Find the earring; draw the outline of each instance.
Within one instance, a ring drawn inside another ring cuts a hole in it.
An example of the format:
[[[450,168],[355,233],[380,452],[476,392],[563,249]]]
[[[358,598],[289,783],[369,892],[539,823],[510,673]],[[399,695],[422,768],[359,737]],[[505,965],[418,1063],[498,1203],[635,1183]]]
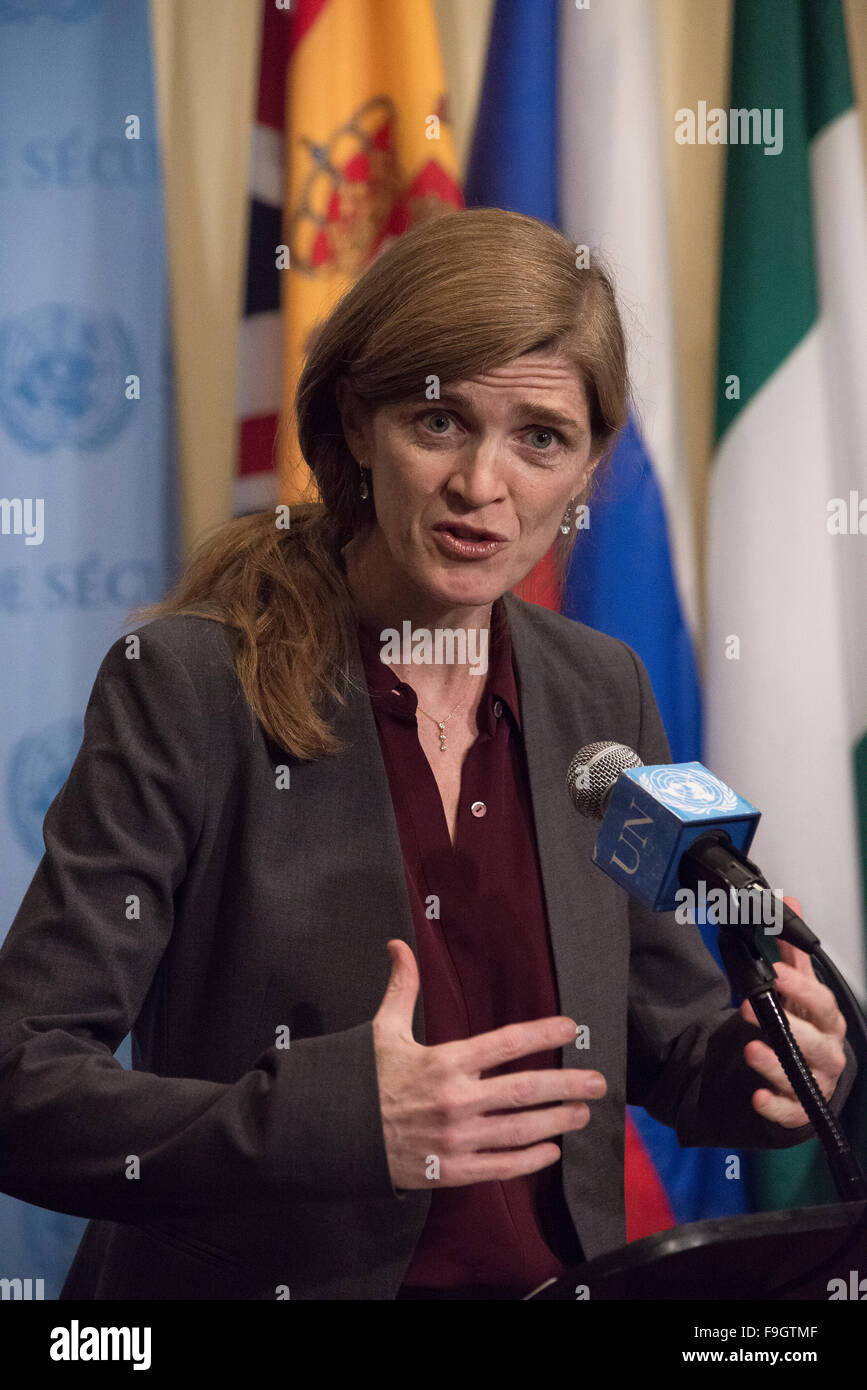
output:
[[[560,532],[564,535],[569,535],[572,529],[573,518],[572,514],[573,506],[573,499],[570,499],[560,525]]]
[[[359,494],[362,501],[367,500],[369,496],[369,490],[364,469],[360,464],[360,483]]]

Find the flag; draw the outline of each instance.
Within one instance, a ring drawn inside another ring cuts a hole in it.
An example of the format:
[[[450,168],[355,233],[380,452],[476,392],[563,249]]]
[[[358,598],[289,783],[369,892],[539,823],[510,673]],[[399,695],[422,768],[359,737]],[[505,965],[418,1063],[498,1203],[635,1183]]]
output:
[[[252,124],[248,170],[247,243],[243,310],[239,326],[236,407],[238,426],[233,511],[238,516],[274,507],[278,497],[277,437],[283,387],[283,336],[276,248],[282,243],[283,185],[285,153],[285,85],[289,54],[291,12],[262,0],[256,108]]]
[[[281,400],[286,430],[278,437],[276,495],[288,503],[310,494],[310,476],[299,449],[292,414],[295,390],[313,330],[341,295],[391,240],[418,223],[464,205],[447,111],[444,77],[432,0],[298,0],[287,17],[265,19],[260,95],[266,72],[271,94],[267,110],[268,129],[273,133],[274,89],[280,66],[268,48],[268,33],[280,27],[285,38],[285,127],[282,139],[282,236],[271,248],[278,281],[267,271],[265,314],[273,315],[277,288],[282,306],[282,353],[277,359],[270,328],[260,350],[281,363]],[[272,441],[274,392],[269,380],[268,400],[254,404],[252,418],[261,420],[260,459]],[[264,248],[274,227],[273,164],[269,164],[268,233],[259,239]],[[243,378],[248,381],[256,372],[259,351],[248,353]],[[280,138],[268,137],[269,157],[279,149]]]
[[[556,124],[557,78],[557,0],[533,4],[525,0],[497,0],[493,11],[485,69],[465,180],[465,198],[468,205],[499,207],[559,224]],[[561,592],[552,549],[514,591],[525,600],[559,610]]]
[[[520,587],[521,594],[630,642],[648,666],[675,759],[699,756],[700,704],[694,654],[696,591],[690,506],[680,445],[662,170],[651,12],[638,0],[581,11],[571,4],[500,1],[494,10],[488,57],[465,189],[466,203],[503,206],[556,224],[576,242],[604,251],[630,304],[640,304],[648,343],[631,366],[646,413],[647,439],[632,420],[610,463],[604,487],[591,504],[589,529],[579,535],[564,592],[558,592],[549,556]],[[740,1184],[725,1181],[722,1155],[704,1150],[681,1150],[673,1133],[633,1106],[628,1112],[626,1166],[627,1226],[630,1239],[701,1216],[744,1209]]]
[[[804,915],[854,989],[864,998],[864,871],[867,818],[867,649],[863,610],[867,587],[867,391],[867,210],[863,162],[840,0],[736,0],[729,112],[703,113],[703,123],[727,140],[717,375],[716,445],[710,491],[707,759],[716,772],[763,811],[752,852],[772,884],[799,899]],[[784,1206],[832,1195],[816,1142],[761,1157],[757,1193],[760,1206]],[[861,1077],[844,1113],[853,1115],[865,1090]]]
[[[9,928],[44,851],[42,824],[46,810],[63,785],[81,743],[85,705],[104,652],[124,630],[129,609],[159,599],[179,562],[167,274],[159,152],[147,0],[129,0],[122,7],[80,0],[36,8],[23,0],[3,0],[0,4],[0,127],[3,131],[0,218],[0,447],[3,463],[0,608],[3,636],[3,718],[0,724],[0,806],[3,819],[2,936]],[[38,1280],[45,1299],[56,1298],[86,1222],[0,1195],[0,1279]],[[117,1060],[130,1066],[128,1039]]]
[[[666,129],[660,101],[654,10],[642,0],[618,0],[583,11],[564,3],[561,7],[560,90],[561,207],[564,231],[575,241],[598,251],[610,262],[630,344],[629,367],[640,416],[632,415],[590,504],[589,528],[578,535],[565,587],[562,611],[630,644],[647,667],[675,762],[701,756],[701,701],[695,655],[698,598],[691,501],[681,436],[662,136]],[[643,1145],[661,1179],[675,1222],[744,1211],[747,1202],[740,1155],[726,1151],[680,1148],[675,1133],[634,1106],[630,1112]],[[630,1238],[659,1228],[657,1215],[632,1211],[628,1225]],[[716,956],[715,930],[697,928]]]

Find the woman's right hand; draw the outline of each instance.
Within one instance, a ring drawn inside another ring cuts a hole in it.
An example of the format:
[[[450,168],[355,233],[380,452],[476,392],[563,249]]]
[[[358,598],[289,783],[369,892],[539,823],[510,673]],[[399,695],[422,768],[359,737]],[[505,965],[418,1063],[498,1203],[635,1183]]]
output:
[[[383,1001],[372,1022],[384,1138],[392,1184],[397,1189],[423,1189],[433,1180],[447,1187],[510,1179],[537,1171],[559,1160],[561,1153],[552,1136],[583,1128],[591,1118],[587,1101],[604,1096],[607,1086],[600,1072],[565,1067],[509,1073],[481,1079],[481,1073],[521,1057],[564,1046],[576,1037],[576,1023],[562,1015],[513,1024],[463,1040],[427,1047],[413,1040],[412,1020],[420,982],[413,951],[400,938],[387,942],[393,965]]]

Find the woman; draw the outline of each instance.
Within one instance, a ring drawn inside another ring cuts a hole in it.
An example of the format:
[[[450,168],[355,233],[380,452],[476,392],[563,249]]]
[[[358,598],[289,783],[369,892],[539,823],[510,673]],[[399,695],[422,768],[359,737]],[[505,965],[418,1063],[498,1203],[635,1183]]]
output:
[[[45,820],[46,852],[1,953],[0,1112],[7,1137],[0,1186],[25,1200],[92,1218],[63,1293],[84,1298],[275,1298],[518,1297],[570,1264],[623,1243],[624,1103],[642,1103],[689,1143],[789,1146],[812,1132],[748,1017],[730,1009],[728,988],[693,930],[644,912],[590,863],[594,830],[573,813],[563,782],[568,759],[584,742],[605,737],[631,744],[649,764],[669,757],[645,668],[624,644],[518,600],[509,592],[557,540],[562,564],[573,542],[575,513],[626,417],[625,344],[610,282],[599,269],[577,269],[570,244],[550,226],[516,214],[480,209],[444,216],[399,238],[338,304],[315,338],[297,393],[298,434],[323,503],[232,522],[202,550],[173,596],[106,655],[88,707],[82,751]],[[838,1013],[816,981],[792,965],[780,967],[802,1045],[838,1111],[852,1082]],[[123,1071],[111,1055],[131,1028],[135,1071]]]

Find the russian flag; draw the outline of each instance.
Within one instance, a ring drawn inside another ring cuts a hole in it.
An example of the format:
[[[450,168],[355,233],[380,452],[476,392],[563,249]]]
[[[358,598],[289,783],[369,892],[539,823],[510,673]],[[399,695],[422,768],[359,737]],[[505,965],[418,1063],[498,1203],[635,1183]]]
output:
[[[624,640],[638,652],[647,667],[676,762],[701,757],[701,705],[694,651],[697,591],[689,493],[680,435],[653,10],[644,0],[626,0],[580,9],[570,0],[496,0],[486,68],[465,188],[465,204],[506,207],[555,224],[576,243],[602,254],[614,278],[630,344],[630,369],[640,417],[631,419],[591,501],[589,529],[579,534],[564,591],[558,593],[550,563],[543,562],[521,589],[524,595]],[[744,1182],[731,1180],[732,1167],[723,1151],[680,1148],[674,1133],[634,1106],[627,1114],[626,1187],[628,1238],[635,1239],[678,1223],[745,1210]]]

